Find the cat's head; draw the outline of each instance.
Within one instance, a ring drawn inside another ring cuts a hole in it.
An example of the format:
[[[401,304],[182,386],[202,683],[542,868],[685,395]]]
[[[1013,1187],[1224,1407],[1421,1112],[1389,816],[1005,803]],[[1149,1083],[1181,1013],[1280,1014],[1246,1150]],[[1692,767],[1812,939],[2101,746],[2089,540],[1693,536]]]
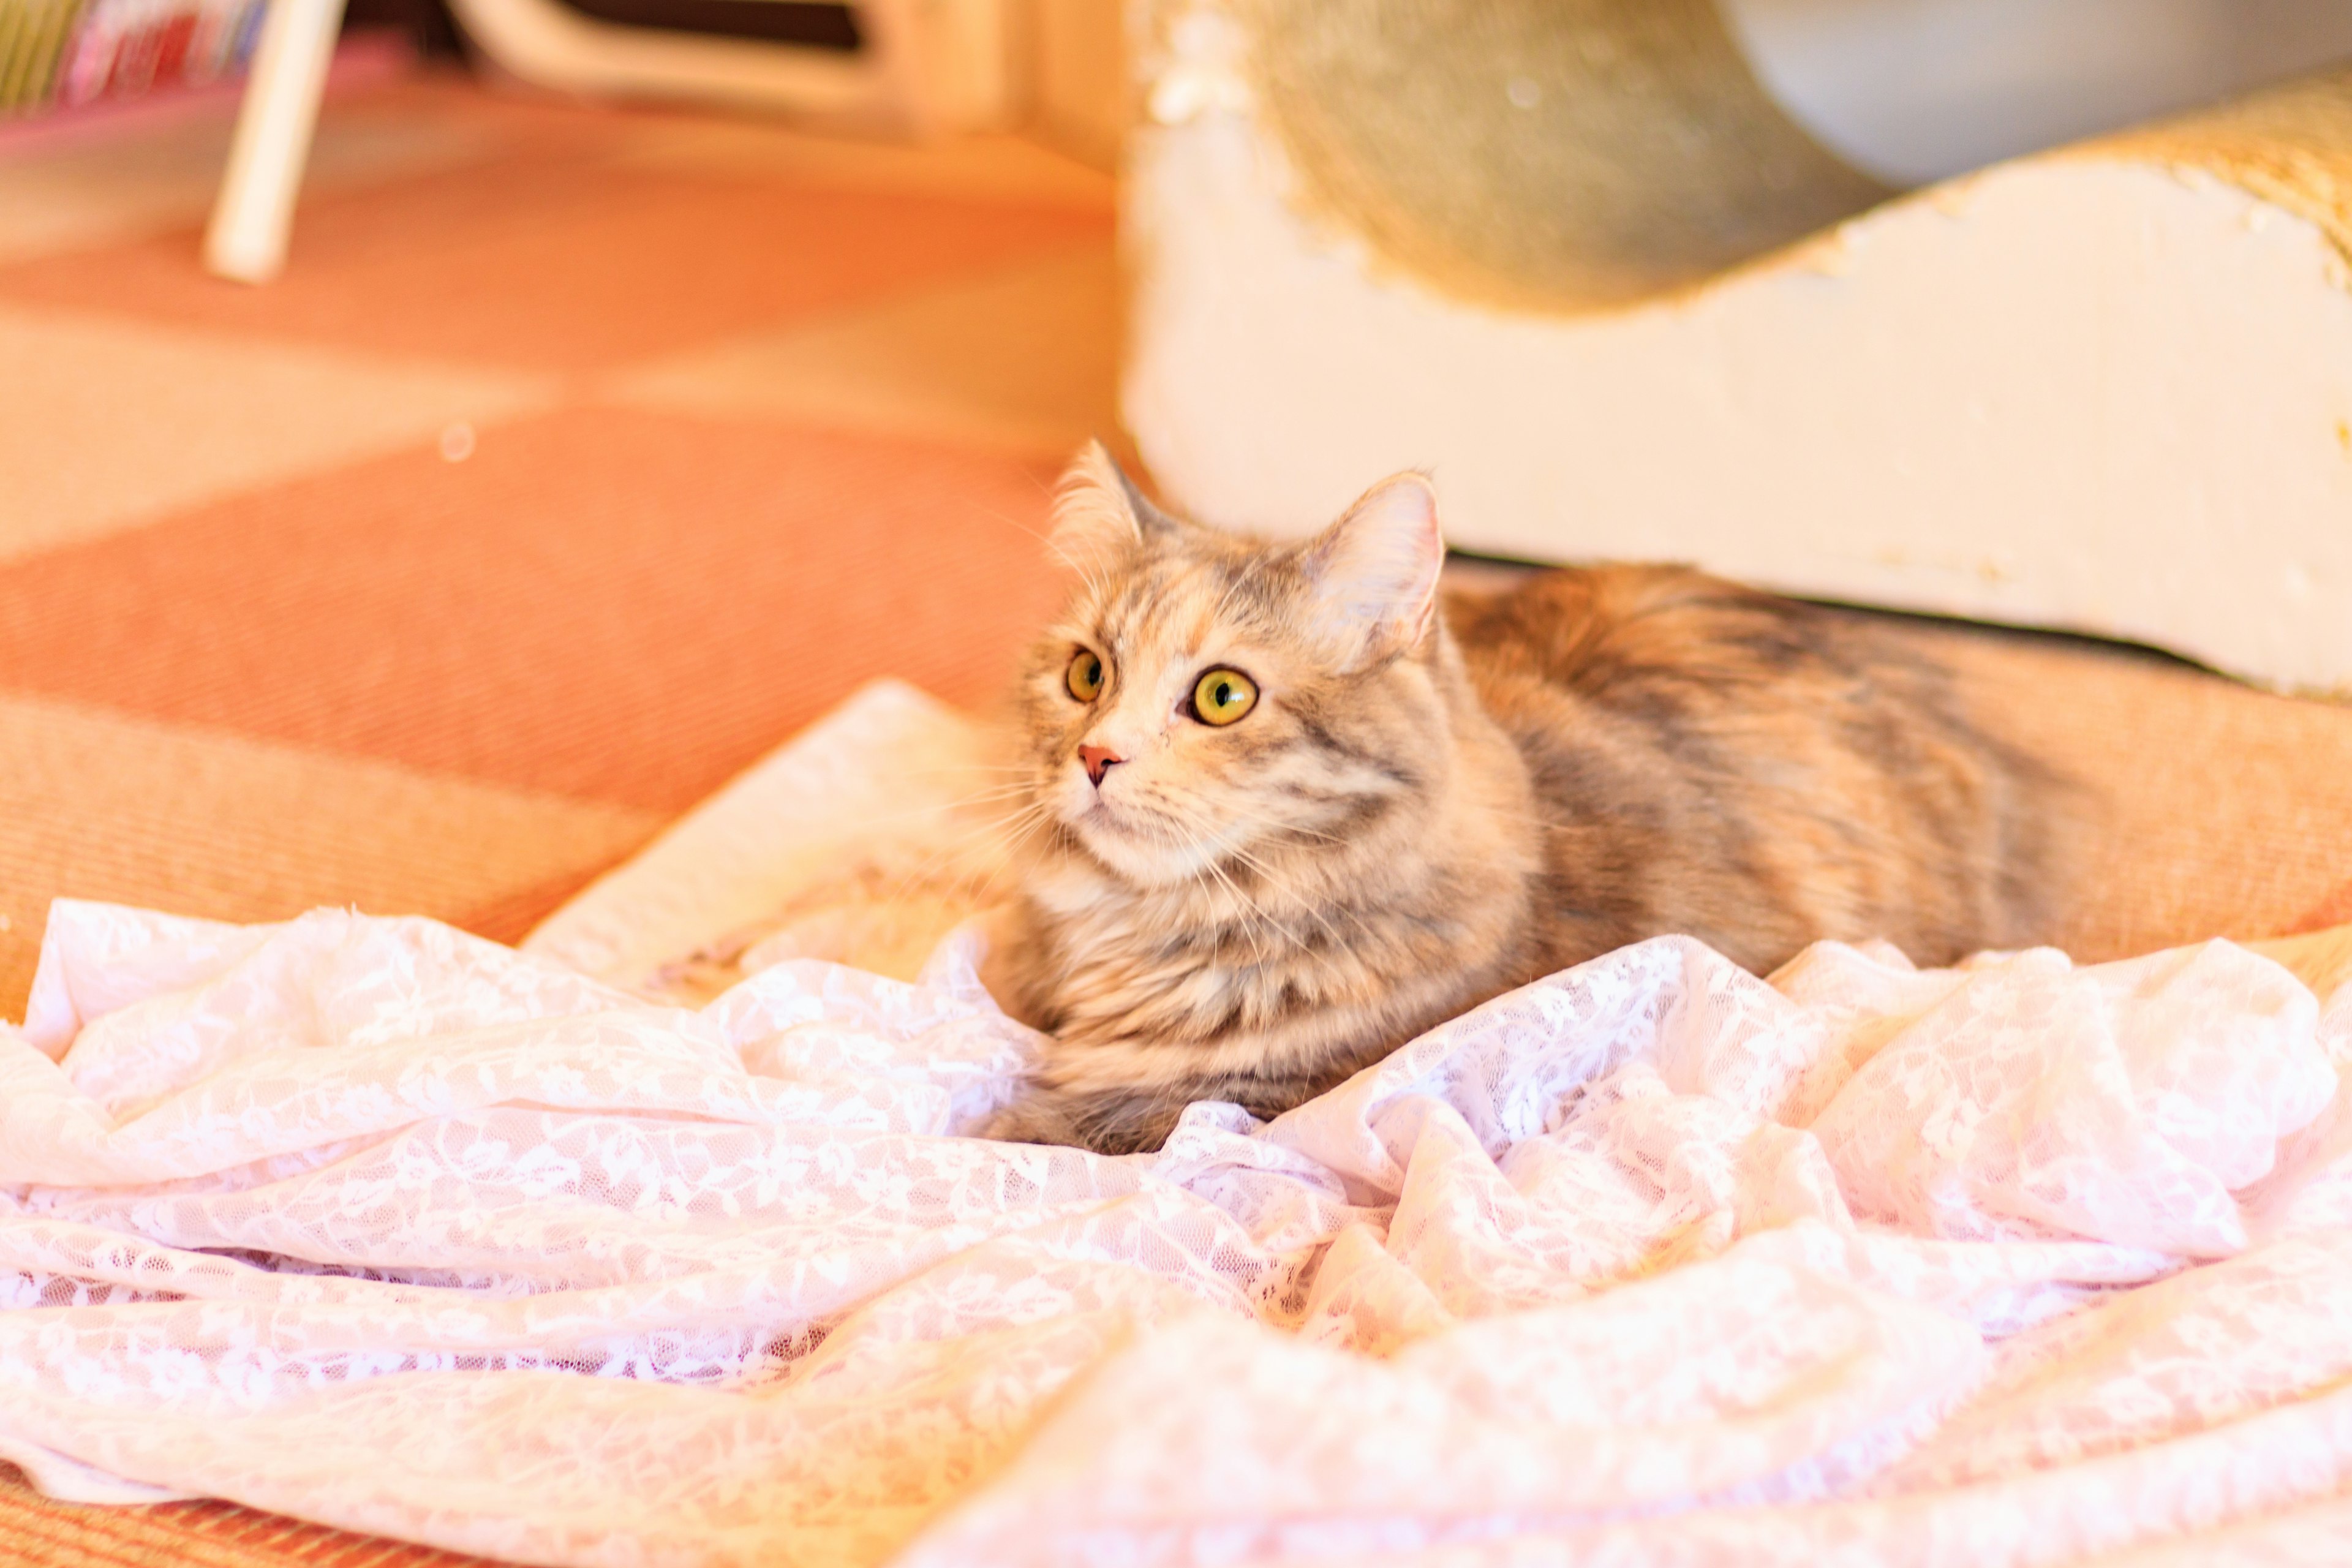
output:
[[[1364,821],[1425,790],[1451,758],[1437,675],[1437,585],[1444,551],[1431,484],[1421,474],[1401,474],[1375,487],[1318,536],[1286,545],[1244,538],[1171,517],[1149,503],[1097,445],[1082,454],[1064,479],[1055,510],[1055,551],[1078,580],[1063,612],[1034,645],[1018,692],[1031,803],[1102,867],[1137,886],[1166,887],[1213,875],[1219,864],[1339,839]]]

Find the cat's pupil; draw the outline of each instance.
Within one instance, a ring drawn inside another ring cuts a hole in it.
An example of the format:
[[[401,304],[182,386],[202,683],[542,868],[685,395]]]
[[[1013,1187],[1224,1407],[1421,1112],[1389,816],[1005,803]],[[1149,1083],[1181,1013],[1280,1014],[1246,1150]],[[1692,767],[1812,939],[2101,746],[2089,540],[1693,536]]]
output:
[[[1216,687],[1213,696],[1214,704],[1221,707],[1230,703],[1232,689],[1230,683],[1221,681]]]

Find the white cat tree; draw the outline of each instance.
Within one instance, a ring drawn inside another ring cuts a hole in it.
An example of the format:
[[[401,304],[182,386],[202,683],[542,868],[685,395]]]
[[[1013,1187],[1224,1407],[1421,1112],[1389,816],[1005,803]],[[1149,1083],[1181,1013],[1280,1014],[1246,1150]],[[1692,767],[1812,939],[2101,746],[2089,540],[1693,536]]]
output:
[[[1140,452],[1173,500],[1212,520],[1276,531],[1319,525],[1373,479],[1410,465],[1434,470],[1456,545],[1519,558],[1676,558],[1806,595],[2141,639],[2287,688],[2352,685],[2352,76],[2322,75],[2185,119],[2003,163],[1898,198],[1901,179],[1937,172],[1932,145],[1871,161],[1864,133],[1906,84],[1884,77],[1798,118],[1805,52],[1757,47],[1762,0],[1424,0],[1412,5],[1321,7],[1301,0],[1147,0],[1133,47],[1146,117],[1131,140],[1122,196],[1133,285],[1122,406]],[[2352,45],[2345,7],[2144,2],[2141,20],[2327,22],[2300,37],[2322,56]],[[1853,14],[1862,0],[1778,0],[1780,12]],[[1955,0],[1883,0],[1886,13],[1964,12]],[[2070,8],[1973,0],[1978,16]]]

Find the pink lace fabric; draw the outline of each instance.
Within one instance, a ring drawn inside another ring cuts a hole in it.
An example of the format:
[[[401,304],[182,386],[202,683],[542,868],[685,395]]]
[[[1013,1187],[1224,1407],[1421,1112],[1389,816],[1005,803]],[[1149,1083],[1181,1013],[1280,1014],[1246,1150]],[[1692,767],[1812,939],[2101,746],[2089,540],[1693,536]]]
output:
[[[1646,942],[1495,1001],[1272,1124],[1202,1104],[1160,1154],[1117,1159],[959,1137],[1006,1095],[1032,1042],[975,984],[973,937],[950,939],[915,984],[804,959],[761,970],[698,1011],[664,1006],[431,922],[330,912],[242,929],[100,905],[59,904],[26,1025],[0,1035],[0,1450],[62,1496],[219,1495],[340,1525],[532,1562],[588,1564],[1118,1563],[2060,1563],[2332,1559],[2352,1525],[2352,1129],[2337,1085],[2352,1037],[2352,990],[2328,1010],[2284,968],[2224,943],[2087,969],[2039,951],[1921,973],[1889,951],[1821,946],[1767,984],[1683,938]]]
[[[983,852],[899,899],[958,839],[950,779],[980,754],[968,723],[903,688],[877,688],[746,777],[514,952],[429,922],[331,911],[244,929],[91,903],[55,906],[26,1024],[0,1029],[0,1452],[58,1496],[115,1502],[213,1494],[332,1524],[525,1562],[589,1565],[1108,1563],[2140,1564],[2343,1561],[2352,1513],[2352,985],[2322,1001],[2271,959],[2222,943],[2086,969],[2044,950],[1919,973],[1885,947],[1819,946],[1766,983],[1683,938],[1646,942],[1496,1000],[1273,1123],[1200,1104],[1160,1153],[1117,1159],[961,1137],[1005,1099],[1035,1043],[980,987],[969,926],[898,979],[827,959],[895,968],[990,883]]]

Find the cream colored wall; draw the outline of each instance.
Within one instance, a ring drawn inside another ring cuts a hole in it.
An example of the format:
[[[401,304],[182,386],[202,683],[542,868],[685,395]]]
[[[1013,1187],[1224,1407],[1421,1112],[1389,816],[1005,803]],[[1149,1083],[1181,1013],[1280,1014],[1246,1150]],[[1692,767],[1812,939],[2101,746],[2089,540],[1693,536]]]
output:
[[[1922,184],[2178,110],[2352,56],[2352,0],[1717,0],[1752,68],[1780,104],[1820,140],[1859,167],[1899,185]]]
[[[1116,169],[1128,117],[1128,68],[1123,50],[1120,0],[1032,0],[1031,27],[1034,45],[1031,77],[1034,133],[1057,149],[1108,172]]]
[[[1859,167],[1897,184],[1917,184],[2170,112],[2352,56],[2352,0],[1718,0],[1750,64],[1777,100],[1814,135]],[[1122,0],[1029,0],[1027,79],[1035,133],[1061,150],[1105,170],[1115,169],[1129,115],[1128,65],[1123,56]]]

